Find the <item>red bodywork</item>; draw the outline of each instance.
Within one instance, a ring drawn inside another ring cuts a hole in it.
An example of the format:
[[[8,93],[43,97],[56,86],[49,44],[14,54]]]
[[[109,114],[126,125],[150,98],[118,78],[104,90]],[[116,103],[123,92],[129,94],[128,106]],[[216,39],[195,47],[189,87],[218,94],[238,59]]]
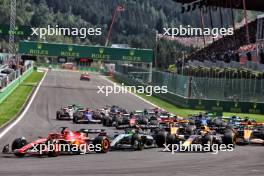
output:
[[[41,138],[37,140],[30,143],[29,143],[23,147],[14,151],[14,153],[20,153],[20,154],[24,153],[28,153],[28,150],[32,149],[35,145],[39,144],[43,144],[48,140],[45,138]],[[35,154],[37,154],[36,152]],[[33,152],[32,153],[33,155]]]
[[[89,74],[81,74],[80,80],[86,80],[90,81],[91,77]]]
[[[23,154],[47,154],[48,152],[47,148],[42,148],[42,153],[39,153],[39,151],[32,151],[33,147],[39,144],[47,144],[49,140],[50,141],[59,141],[60,143],[69,144],[76,144],[79,148],[81,144],[88,144],[90,140],[87,133],[84,133],[77,131],[72,132],[74,131],[65,130],[67,131],[63,131],[60,133],[50,133],[48,137],[46,138],[40,138],[32,142],[31,142],[19,149],[14,150],[14,153]]]

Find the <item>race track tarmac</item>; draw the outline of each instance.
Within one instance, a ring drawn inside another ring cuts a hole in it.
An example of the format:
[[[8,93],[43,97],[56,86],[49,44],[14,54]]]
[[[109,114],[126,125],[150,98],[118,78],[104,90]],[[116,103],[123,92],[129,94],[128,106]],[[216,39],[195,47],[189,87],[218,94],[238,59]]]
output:
[[[169,152],[162,152],[162,149],[146,149],[140,152],[128,151],[115,151],[104,154],[96,154],[61,156],[56,158],[40,157],[33,157],[17,158],[12,155],[8,155],[0,154],[0,175],[16,175],[23,176],[40,175],[44,176],[53,175],[65,175],[69,176],[80,175],[103,176],[107,175],[118,176],[138,175],[145,176],[167,176],[178,175],[182,176],[191,175],[211,176],[216,175],[223,176],[260,175],[264,175],[264,150],[263,146],[238,146],[231,152],[221,152],[217,154],[207,153],[176,153],[173,155]],[[35,139],[40,136],[46,137],[49,131],[57,132],[61,126],[66,126],[73,130],[77,130],[81,128],[102,128],[102,125],[84,125],[74,124],[70,121],[56,121],[55,118],[56,111],[62,106],[75,103],[93,108],[101,108],[107,105],[118,105],[130,110],[148,108],[153,107],[131,94],[110,94],[108,97],[103,94],[97,94],[98,86],[111,84],[99,75],[93,74],[91,82],[79,80],[80,74],[76,72],[54,71],[49,71],[40,88],[31,106],[23,119],[6,134],[0,141],[1,150],[4,145],[10,143],[17,137],[23,136],[30,140]],[[107,128],[108,132],[112,133],[115,129]]]

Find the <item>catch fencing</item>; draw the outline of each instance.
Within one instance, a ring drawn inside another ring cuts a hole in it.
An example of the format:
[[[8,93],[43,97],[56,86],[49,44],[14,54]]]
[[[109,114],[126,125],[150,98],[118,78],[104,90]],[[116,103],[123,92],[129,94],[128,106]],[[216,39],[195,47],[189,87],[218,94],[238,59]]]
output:
[[[16,89],[22,81],[26,79],[33,71],[33,67],[31,65],[27,65],[25,69],[26,69],[21,76],[18,77],[10,83],[5,87],[4,88],[0,90],[0,103],[1,103]]]
[[[31,68],[32,68],[32,65],[30,64],[27,65],[22,67],[16,70],[15,70],[9,74],[3,74],[1,75],[0,84],[0,91],[1,91],[7,87],[8,87],[8,85],[12,83],[12,82],[18,78],[26,72]]]
[[[158,71],[153,71],[151,84],[154,86],[167,86],[168,91],[173,94],[175,94],[184,98],[193,99],[213,100],[224,101],[249,102],[260,103],[264,103],[264,80],[255,78],[251,79],[227,78],[214,78],[202,77],[186,76],[178,74],[164,72]],[[129,66],[121,65],[116,65],[116,71],[120,74],[126,75],[128,78],[139,82],[148,83],[149,73],[147,69],[137,68]]]

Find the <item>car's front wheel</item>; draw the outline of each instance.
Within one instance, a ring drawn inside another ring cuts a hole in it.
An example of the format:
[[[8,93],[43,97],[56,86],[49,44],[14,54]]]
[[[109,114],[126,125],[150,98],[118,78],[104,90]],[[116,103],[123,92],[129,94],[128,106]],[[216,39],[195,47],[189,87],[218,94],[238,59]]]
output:
[[[23,147],[28,144],[25,138],[23,137],[19,138],[18,138],[13,141],[12,146],[11,145],[12,151],[13,151],[17,149],[19,149]],[[14,154],[17,156],[22,157],[26,154],[24,153],[19,153],[15,152]]]
[[[57,111],[56,115],[56,119],[59,120],[61,119],[61,111]]]
[[[110,147],[110,143],[109,139],[105,136],[98,136],[94,139],[93,144],[95,148],[95,152],[98,153],[106,153],[108,152]]]
[[[56,157],[60,155],[60,149],[59,145],[60,145],[58,140],[51,140],[47,143],[52,146],[48,147],[51,148],[49,152],[48,150],[48,156],[51,157]]]
[[[136,134],[135,133],[132,137],[131,142],[131,144],[134,150],[140,151],[144,149],[144,145],[142,141],[138,135]]]

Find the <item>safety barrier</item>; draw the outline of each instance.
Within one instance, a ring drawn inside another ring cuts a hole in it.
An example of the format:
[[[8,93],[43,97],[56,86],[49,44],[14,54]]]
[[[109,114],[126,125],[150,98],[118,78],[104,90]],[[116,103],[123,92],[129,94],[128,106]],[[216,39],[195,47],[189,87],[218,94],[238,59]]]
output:
[[[22,73],[24,74],[18,77],[5,87],[6,88],[1,89],[0,94],[0,103],[1,103],[16,89],[22,81],[24,81],[33,71],[33,67],[28,68],[24,73]]]
[[[43,67],[47,68],[51,67],[53,69],[62,69],[61,66],[61,64],[56,64],[40,63],[36,63],[35,66],[38,67]],[[101,71],[100,68],[94,67],[87,67],[79,66],[75,66],[75,70],[76,69],[80,71],[85,71],[83,72],[87,71],[92,72],[97,72]]]
[[[260,79],[256,77],[251,78],[219,78],[207,77],[187,76],[153,70],[152,75],[152,85],[159,86],[167,86],[169,92],[171,92],[177,95],[194,99],[202,99],[211,100],[228,101],[253,102],[264,103],[264,79]],[[119,65],[115,67],[117,72],[135,79],[136,78],[141,80],[144,82],[148,82],[149,71],[143,69],[129,66]]]
[[[231,101],[208,100],[204,99],[190,99],[173,93],[169,91],[168,93],[164,94],[155,94],[153,95],[168,102],[183,108],[187,108],[199,110],[204,110],[218,112],[225,112],[242,113],[263,114],[264,114],[264,103],[245,102]],[[126,75],[116,72],[115,72],[113,76],[117,80],[127,85],[132,85],[136,86],[140,85],[143,86],[147,86],[146,82],[141,81],[138,79],[134,79]]]

